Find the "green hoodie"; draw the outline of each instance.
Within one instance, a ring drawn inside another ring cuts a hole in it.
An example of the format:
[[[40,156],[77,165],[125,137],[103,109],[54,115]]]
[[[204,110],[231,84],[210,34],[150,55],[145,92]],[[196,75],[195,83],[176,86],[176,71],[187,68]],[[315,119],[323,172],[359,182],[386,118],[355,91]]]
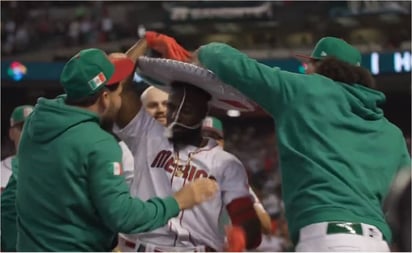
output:
[[[358,85],[352,85],[336,82],[324,76],[316,74],[309,75],[292,73],[269,67],[254,60],[230,46],[219,43],[212,43],[199,48],[198,57],[201,64],[212,71],[224,82],[236,88],[248,97],[255,101],[271,115],[275,121],[280,157],[283,196],[290,233],[293,241],[297,242],[299,229],[307,225],[320,222],[333,221],[361,222],[377,226],[382,232],[387,241],[391,241],[391,231],[387,224],[381,207],[392,180],[399,169],[410,165],[410,158],[402,132],[385,118],[379,106],[385,101],[385,96],[380,92]]]
[[[19,164],[17,190],[18,235],[17,251],[111,251],[118,232],[131,234],[148,231],[164,226],[169,219],[178,215],[179,207],[174,198],[153,198],[145,202],[131,197],[124,178],[121,174],[121,150],[113,136],[100,128],[98,115],[74,106],[69,106],[64,103],[65,95],[52,100],[40,98],[33,112],[25,123],[20,143],[18,160]]]

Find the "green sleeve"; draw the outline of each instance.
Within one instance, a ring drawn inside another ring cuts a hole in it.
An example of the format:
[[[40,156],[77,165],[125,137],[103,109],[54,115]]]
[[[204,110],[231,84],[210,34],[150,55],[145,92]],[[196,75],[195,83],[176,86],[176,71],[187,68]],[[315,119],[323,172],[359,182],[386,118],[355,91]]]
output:
[[[149,231],[164,226],[170,218],[177,216],[180,210],[176,201],[173,197],[162,198],[154,198],[150,199],[146,202],[136,198],[132,198],[129,192],[128,187],[123,176],[119,172],[119,164],[121,167],[121,149],[114,139],[110,139],[95,144],[94,151],[90,155],[89,159],[88,174],[90,186],[90,194],[95,207],[105,224],[114,231],[125,233],[136,233]]]
[[[16,195],[17,183],[16,178],[13,173],[8,182],[4,190],[1,194],[1,251],[14,252],[16,251],[17,225],[16,222],[17,215],[16,208]]]
[[[234,87],[240,91],[245,95],[260,105],[260,106],[273,115],[280,111],[282,107],[294,98],[299,90],[303,85],[308,75],[304,75],[280,70],[279,68],[272,68],[264,64],[260,63],[237,50],[223,43],[211,43],[199,48],[198,57],[201,64],[213,72],[224,82]]]

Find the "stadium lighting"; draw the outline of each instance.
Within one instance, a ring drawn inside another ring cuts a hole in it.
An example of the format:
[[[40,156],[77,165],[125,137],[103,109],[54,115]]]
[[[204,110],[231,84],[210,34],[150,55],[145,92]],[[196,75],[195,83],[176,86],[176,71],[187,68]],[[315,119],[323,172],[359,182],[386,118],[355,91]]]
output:
[[[228,110],[227,113],[228,116],[231,117],[239,117],[240,115],[240,111],[236,110]]]

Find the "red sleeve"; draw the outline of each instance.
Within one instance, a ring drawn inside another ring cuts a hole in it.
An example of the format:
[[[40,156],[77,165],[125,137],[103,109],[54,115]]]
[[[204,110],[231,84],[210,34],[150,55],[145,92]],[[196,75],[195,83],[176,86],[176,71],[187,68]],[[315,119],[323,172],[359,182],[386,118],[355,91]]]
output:
[[[261,241],[261,225],[255,210],[253,206],[253,202],[252,197],[246,197],[238,198],[233,200],[226,206],[232,223],[235,226],[239,226],[243,228],[246,234],[246,249],[252,249],[256,248],[260,245]]]

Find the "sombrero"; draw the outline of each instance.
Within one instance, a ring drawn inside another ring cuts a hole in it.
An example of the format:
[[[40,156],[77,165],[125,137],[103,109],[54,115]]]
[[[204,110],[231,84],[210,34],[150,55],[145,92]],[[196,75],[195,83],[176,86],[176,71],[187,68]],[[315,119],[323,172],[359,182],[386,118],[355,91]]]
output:
[[[245,96],[235,89],[219,80],[215,74],[209,70],[196,65],[169,59],[157,58],[143,56],[138,59],[139,62],[137,71],[144,81],[158,88],[167,92],[170,92],[172,82],[177,81],[188,83],[193,85],[209,93],[212,97],[209,105],[226,110],[235,109],[243,112],[254,111],[255,107],[253,105]]]

